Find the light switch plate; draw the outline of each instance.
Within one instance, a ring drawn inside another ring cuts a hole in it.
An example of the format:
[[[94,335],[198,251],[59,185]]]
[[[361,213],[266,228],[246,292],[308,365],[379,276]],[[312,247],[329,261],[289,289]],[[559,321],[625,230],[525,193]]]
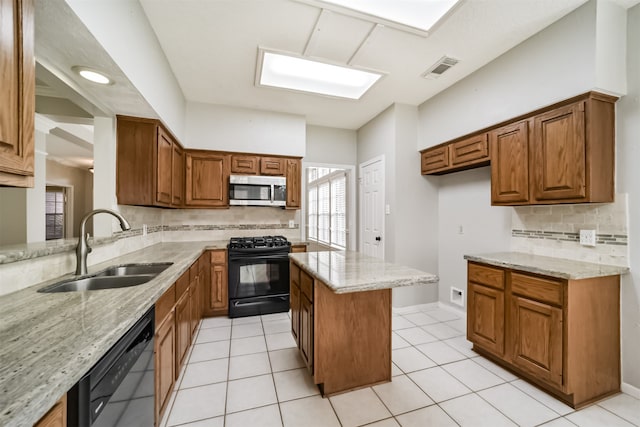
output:
[[[596,246],[596,230],[580,230],[580,245],[594,247]]]

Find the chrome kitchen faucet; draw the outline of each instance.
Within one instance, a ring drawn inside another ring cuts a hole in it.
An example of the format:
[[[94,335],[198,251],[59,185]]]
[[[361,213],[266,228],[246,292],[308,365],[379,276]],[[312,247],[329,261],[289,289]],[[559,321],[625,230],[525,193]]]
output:
[[[83,275],[87,274],[87,256],[92,250],[92,248],[88,246],[86,232],[86,223],[91,216],[100,213],[107,213],[113,215],[119,220],[121,229],[124,231],[132,229],[129,223],[122,215],[115,211],[106,209],[96,209],[86,214],[82,219],[80,224],[79,241],[76,248],[77,266],[75,274],[78,275]]]

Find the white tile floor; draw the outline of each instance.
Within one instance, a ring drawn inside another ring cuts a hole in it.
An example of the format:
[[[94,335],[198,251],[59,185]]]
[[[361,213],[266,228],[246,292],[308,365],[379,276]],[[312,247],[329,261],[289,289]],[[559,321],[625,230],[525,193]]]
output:
[[[243,427],[374,426],[378,427],[417,426],[547,426],[551,427],[592,426],[640,426],[640,400],[621,394],[576,411],[472,351],[470,343],[464,338],[464,321],[455,312],[427,305],[394,309],[393,325],[392,382],[323,399],[305,367],[289,331],[290,319],[287,313],[238,319],[212,318],[203,320],[185,366],[177,383],[161,427]]]

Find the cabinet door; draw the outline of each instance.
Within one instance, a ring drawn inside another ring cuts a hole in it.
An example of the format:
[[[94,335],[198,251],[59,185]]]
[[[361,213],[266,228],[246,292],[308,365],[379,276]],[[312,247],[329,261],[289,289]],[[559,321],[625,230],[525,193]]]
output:
[[[176,144],[173,145],[172,160],[172,206],[181,207],[184,203],[184,152],[180,146]]]
[[[586,197],[586,154],[585,123],[584,110],[585,102],[581,101],[534,117],[533,163],[534,171],[534,197],[536,201],[567,199],[580,199]]]
[[[457,168],[461,166],[476,164],[489,161],[489,155],[488,136],[486,132],[451,144],[450,148],[451,168]]]
[[[197,274],[198,266],[197,262],[190,268],[196,271],[191,281],[189,290],[190,306],[191,311],[190,316],[190,331],[191,339],[195,335],[196,329],[199,323],[200,317],[200,313],[199,309],[201,304],[200,301],[199,278]]]
[[[155,366],[155,413],[156,425],[158,425],[169,401],[176,377],[175,370],[176,365],[175,360],[176,355],[175,350],[175,324],[174,311],[172,310],[165,318],[161,324],[157,327],[154,338]]]
[[[523,121],[494,130],[489,135],[491,147],[491,188],[492,204],[519,204],[528,202],[529,198],[529,139],[527,122]]]
[[[563,366],[562,355],[563,351],[562,334],[562,309],[517,296],[511,296],[511,314],[510,323],[513,346],[512,351],[512,362],[517,366],[546,382],[561,389],[563,376]]]
[[[219,314],[225,314],[228,310],[228,276],[226,264],[215,264],[211,266],[211,291],[209,297],[210,309]]]
[[[156,184],[156,202],[160,204],[170,205],[172,200],[172,172],[173,142],[171,138],[162,128],[158,127],[156,147],[157,151]]]
[[[257,175],[259,170],[259,166],[260,160],[259,156],[234,155],[235,154],[231,156],[231,173],[243,174],[250,175]]]
[[[427,150],[421,153],[421,173],[424,175],[433,173],[448,168],[450,164],[449,147],[450,146],[446,145],[445,146],[435,147]]]
[[[309,299],[302,292],[300,295],[300,328],[299,333],[301,354],[308,369],[313,373],[313,342],[314,338],[313,321],[313,305]]]
[[[291,332],[297,344],[298,348],[300,348],[300,306],[301,291],[299,281],[299,269],[292,261],[290,264],[290,299],[291,321]]]
[[[67,427],[67,399],[66,394],[35,424],[34,423],[34,427]]]
[[[35,106],[35,71],[34,48],[34,13],[32,0],[0,0],[0,13],[2,32],[0,47],[0,114],[0,185],[24,187],[33,187],[34,165],[34,128]]]
[[[285,175],[285,159],[273,157],[262,157],[260,161],[260,175],[272,175],[281,176]]]
[[[176,324],[176,363],[175,374],[176,380],[178,376],[191,342],[191,330],[190,326],[191,310],[189,291],[187,290],[178,301],[175,308]]]
[[[286,159],[286,177],[287,193],[286,208],[300,208],[301,204],[301,159]]]
[[[206,207],[228,207],[228,179],[230,172],[230,155],[211,153],[186,153],[186,205]]]
[[[499,356],[504,355],[504,292],[500,290],[494,289],[474,283],[469,283],[468,290],[467,338],[476,345]]]

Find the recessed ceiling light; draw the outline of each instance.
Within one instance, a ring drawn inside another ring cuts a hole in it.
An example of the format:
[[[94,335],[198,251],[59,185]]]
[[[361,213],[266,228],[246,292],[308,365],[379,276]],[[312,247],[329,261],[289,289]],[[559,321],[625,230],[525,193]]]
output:
[[[261,65],[258,69],[257,80],[258,85],[275,87],[318,94],[353,99],[358,99],[365,93],[382,77],[381,73],[362,70],[351,67],[336,65],[285,54],[271,52],[260,49]]]
[[[73,66],[72,70],[85,79],[94,83],[105,85],[110,85],[114,83],[112,79],[104,73],[87,67],[81,66]]]
[[[336,11],[354,15],[360,18],[369,19],[383,24],[396,23],[423,33],[428,31],[451,10],[458,4],[461,0],[379,0],[375,1],[369,0],[297,0],[308,3],[315,4],[321,7],[325,6]]]

